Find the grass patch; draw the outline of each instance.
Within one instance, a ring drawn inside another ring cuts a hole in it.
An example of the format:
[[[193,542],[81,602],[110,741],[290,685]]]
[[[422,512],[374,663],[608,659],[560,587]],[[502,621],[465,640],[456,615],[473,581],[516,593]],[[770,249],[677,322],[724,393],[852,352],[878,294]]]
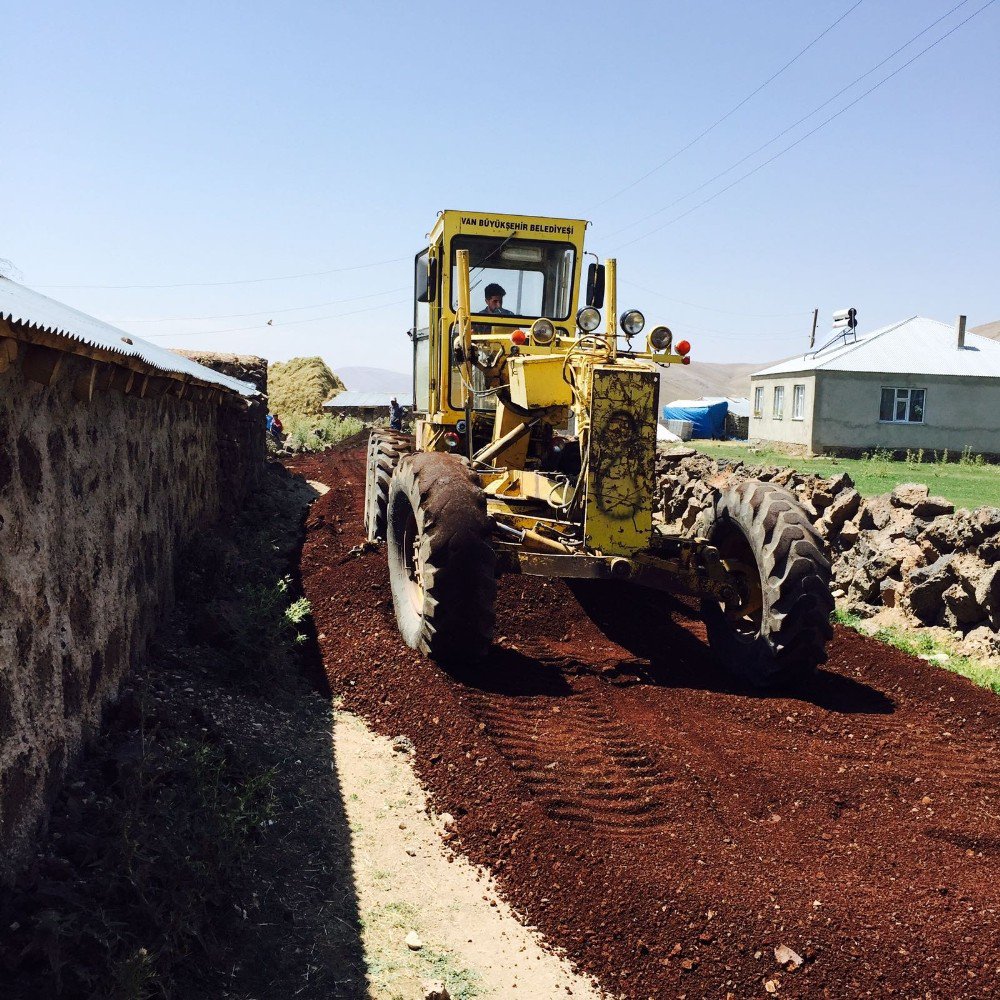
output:
[[[0,946],[0,958],[17,964],[17,988],[9,996],[89,996],[132,998],[168,997],[192,953],[209,955],[226,950],[225,930],[233,917],[228,887],[276,814],[273,768],[260,771],[209,733],[194,739],[189,727],[179,727],[149,700],[144,698],[138,734],[120,731],[126,742],[105,747],[89,760],[84,776],[116,774],[113,783],[99,796],[65,793],[53,822],[55,851],[41,863],[40,876],[29,897],[7,902],[16,912],[3,914],[10,952]],[[75,863],[77,878],[67,878]]]
[[[366,425],[359,419],[354,417],[335,417],[329,413],[321,416],[293,416],[284,421],[285,433],[285,448],[295,452],[310,452],[323,450],[362,431]],[[273,438],[269,443],[269,448],[274,445]]]
[[[956,653],[951,645],[928,633],[917,630],[908,630],[893,626],[879,628],[872,632],[867,629],[865,619],[846,610],[836,609],[831,619],[836,623],[846,626],[915,657],[932,658],[930,661],[954,673],[958,674],[995,693],[1000,695],[1000,667],[990,666],[970,657]]]
[[[828,478],[843,472],[848,472],[862,496],[868,497],[891,491],[897,485],[904,482],[914,482],[927,485],[932,494],[945,497],[957,506],[972,509],[979,506],[1000,504],[1000,465],[990,464],[968,451],[958,454],[911,451],[906,458],[898,459],[886,450],[875,450],[863,458],[855,459],[822,456],[811,458],[791,456],[773,449],[732,446],[713,442],[693,441],[689,445],[714,458],[739,459],[750,465],[769,465],[786,467]]]

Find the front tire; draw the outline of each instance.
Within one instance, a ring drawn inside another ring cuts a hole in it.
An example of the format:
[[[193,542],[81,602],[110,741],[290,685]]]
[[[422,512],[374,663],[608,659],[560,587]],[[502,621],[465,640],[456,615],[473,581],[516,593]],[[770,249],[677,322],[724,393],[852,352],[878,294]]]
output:
[[[702,533],[727,561],[742,564],[747,569],[740,599],[722,603],[708,599],[701,606],[711,647],[733,673],[756,687],[768,687],[808,677],[826,658],[826,647],[833,633],[829,618],[835,604],[830,591],[831,566],[823,551],[822,541],[793,494],[773,485],[750,480],[724,491],[702,523]]]
[[[369,438],[365,494],[364,525],[367,539],[373,542],[386,540],[386,515],[389,487],[394,470],[403,456],[412,453],[414,445],[413,438],[401,432],[382,427],[372,431]]]
[[[398,626],[406,645],[442,662],[465,662],[481,660],[491,647],[495,619],[496,557],[491,542],[492,531],[483,494],[473,473],[458,456],[440,453],[423,453],[402,457],[390,484],[387,512],[387,542],[390,582]]]

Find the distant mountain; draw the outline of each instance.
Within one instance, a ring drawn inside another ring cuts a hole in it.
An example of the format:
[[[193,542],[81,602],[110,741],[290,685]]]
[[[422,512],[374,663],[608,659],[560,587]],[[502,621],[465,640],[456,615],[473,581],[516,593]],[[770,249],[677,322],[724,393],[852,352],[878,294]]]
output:
[[[750,397],[750,375],[771,365],[776,361],[764,361],[752,364],[733,364],[694,362],[689,366],[673,365],[661,372],[661,404],[675,399],[711,396]],[[337,374],[348,390],[366,392],[393,392],[405,395],[412,393],[412,375],[371,367],[337,367]]]
[[[378,368],[357,366],[358,367],[340,367],[335,370],[348,390],[364,392],[398,393],[403,395],[412,394],[412,375],[408,373],[401,373]]]
[[[690,366],[672,365],[661,370],[660,381],[660,401],[661,405],[677,399],[695,399],[705,396],[722,396],[750,398],[750,375],[777,362],[770,361],[748,364],[699,363],[695,359]]]
[[[971,328],[969,332],[988,338],[996,340],[1000,340],[1000,320],[985,324]]]

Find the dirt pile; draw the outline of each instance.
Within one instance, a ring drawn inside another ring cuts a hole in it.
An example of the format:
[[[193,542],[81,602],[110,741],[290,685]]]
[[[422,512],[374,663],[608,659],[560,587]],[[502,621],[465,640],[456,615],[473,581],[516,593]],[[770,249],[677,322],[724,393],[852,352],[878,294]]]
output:
[[[857,613],[870,614],[880,607],[898,607],[917,625],[940,625],[964,638],[963,649],[973,656],[1000,657],[1000,507],[957,510],[943,497],[930,496],[925,484],[900,484],[889,494],[863,499],[846,473],[827,479],[787,468],[746,466],[741,462],[718,461],[688,449],[659,450],[657,515],[669,522],[678,522],[687,534],[697,530],[698,513],[710,506],[718,489],[731,482],[754,478],[775,483],[795,493],[827,544],[838,595]]]
[[[301,568],[329,678],[346,703],[385,735],[411,741],[415,765],[439,808],[455,817],[451,846],[490,868],[514,909],[614,994],[629,998],[680,996],[988,996],[1000,987],[995,941],[1000,933],[1000,705],[993,694],[844,628],[836,630],[829,663],[807,687],[764,696],[736,686],[704,646],[704,627],[692,609],[651,592],[584,586],[509,576],[500,579],[495,648],[478,669],[449,674],[401,645],[394,622],[384,552],[350,553],[363,540],[364,447],[293,460],[294,467],[333,486],[311,509]]]
[[[343,382],[332,371],[319,356],[304,358],[295,358],[285,362],[272,362],[268,368],[269,410],[283,417],[299,415],[304,416],[317,416],[323,414],[323,404],[345,389]]]

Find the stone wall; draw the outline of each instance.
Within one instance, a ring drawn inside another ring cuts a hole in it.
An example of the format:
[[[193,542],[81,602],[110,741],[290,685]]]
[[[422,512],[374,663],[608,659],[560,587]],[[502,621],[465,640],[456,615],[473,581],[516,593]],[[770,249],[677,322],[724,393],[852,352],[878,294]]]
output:
[[[262,406],[249,410],[238,398],[196,402],[170,395],[146,398],[110,390],[96,393],[89,402],[76,401],[72,385],[90,362],[66,354],[59,377],[50,387],[28,381],[16,364],[0,374],[0,881],[11,877],[63,776],[68,762],[99,724],[102,707],[117,691],[120,680],[143,650],[172,598],[175,553],[193,531],[215,519],[226,504],[237,503],[256,476],[264,455]]]
[[[957,509],[946,498],[931,496],[926,485],[909,483],[896,486],[891,493],[863,499],[846,472],[826,479],[787,467],[747,466],[739,461],[716,460],[689,449],[658,449],[657,517],[691,535],[697,533],[701,511],[711,507],[720,490],[747,478],[770,482],[794,494],[824,541],[832,567],[833,596],[850,610],[867,618],[883,607],[897,608],[913,627],[938,626],[950,630],[960,652],[1000,663],[1000,507],[984,506],[972,511]]]
[[[262,468],[262,457],[265,453],[265,420],[267,409],[267,360],[260,357],[192,351],[183,351],[183,355],[220,373],[255,385],[264,395],[250,405],[249,412],[237,407],[224,407],[219,410],[220,445],[218,450],[220,478],[229,486],[221,499],[222,505],[220,513],[229,511],[253,487]]]

